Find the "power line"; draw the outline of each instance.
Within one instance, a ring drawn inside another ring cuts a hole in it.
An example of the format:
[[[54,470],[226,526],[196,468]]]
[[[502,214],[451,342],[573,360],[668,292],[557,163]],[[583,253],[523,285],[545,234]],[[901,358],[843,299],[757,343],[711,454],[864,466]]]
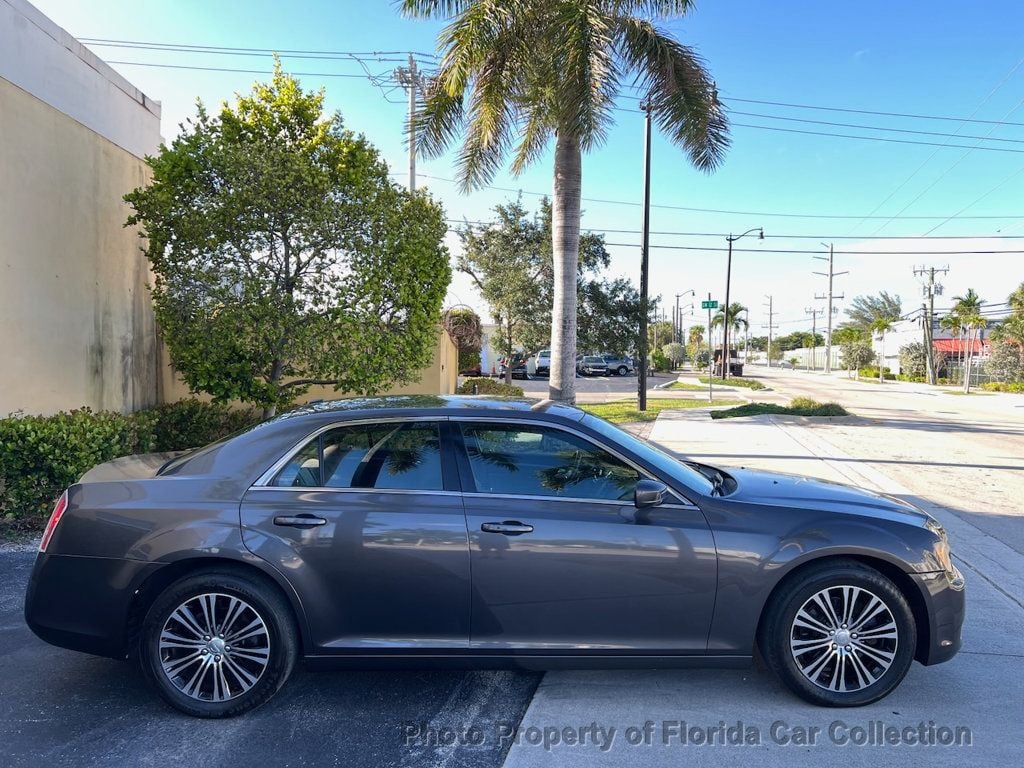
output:
[[[104,38],[92,38],[82,37],[77,39],[83,43],[100,47],[138,48],[179,52],[218,53],[226,52],[252,54],[273,54],[303,56],[336,57],[405,56],[409,54],[423,58],[438,59],[438,55],[434,53],[399,50],[363,51],[349,51],[267,48],[201,45],[176,43],[164,43],[149,41],[120,40]]]
[[[802,109],[855,114],[916,119],[984,124],[1020,127],[1024,127],[1024,123],[1001,120],[990,120],[971,117],[960,117],[880,111],[861,109],[825,106],[763,100],[748,99],[736,97],[726,97],[723,101],[757,104]]]
[[[1024,235],[1000,235],[980,234],[976,235],[890,236],[824,235],[796,234],[765,234],[763,239],[800,240],[806,239],[815,240],[837,240],[846,239],[860,241],[877,240],[881,241],[896,240],[931,240],[935,241],[946,240],[1005,239],[1024,239]],[[729,232],[697,232],[662,230],[651,230],[650,235],[720,238],[726,237]],[[641,229],[624,229],[584,226],[583,229],[588,232],[616,234],[641,234]],[[448,218],[447,223],[480,226],[488,226],[498,224],[497,220],[473,220]]]
[[[207,71],[231,73],[243,73],[269,75],[274,73],[266,70],[216,67],[143,62],[111,60],[105,62],[112,65],[125,65],[186,70]],[[366,74],[343,73],[307,72],[288,72],[295,76],[347,78],[373,80],[375,76]]]
[[[1024,144],[1024,139],[1019,139],[928,131],[890,127],[817,120],[802,118],[740,111],[729,109],[728,113],[749,117],[831,126],[898,133],[922,135],[938,137],[995,141]]]
[[[1022,254],[1024,250],[994,250],[931,251],[884,251],[862,250],[843,250],[841,254],[854,255],[925,255],[929,256],[958,255],[984,255],[1007,254]],[[821,250],[734,248],[734,252],[777,254],[820,254]],[[671,245],[664,245],[652,244],[651,248],[674,250],[684,250],[722,252],[729,251],[724,247]],[[607,246],[624,247],[640,247],[632,243],[606,243]]]
[[[812,214],[714,209],[652,203],[651,208],[729,215],[758,216],[805,219],[822,219],[845,220],[866,218],[885,219],[890,218],[886,216],[863,217],[859,215],[839,214]],[[480,185],[485,188],[509,193],[543,197],[550,197],[551,192],[542,192],[492,185]],[[1009,220],[1024,219],[1024,214],[1010,214],[1008,215],[977,215],[960,217],[964,220]],[[585,202],[603,204],[612,204],[639,207],[640,202],[598,198],[580,198]],[[946,216],[907,216],[899,218],[906,220],[943,220]],[[425,174],[419,174],[420,177],[453,184],[458,183],[453,179]]]

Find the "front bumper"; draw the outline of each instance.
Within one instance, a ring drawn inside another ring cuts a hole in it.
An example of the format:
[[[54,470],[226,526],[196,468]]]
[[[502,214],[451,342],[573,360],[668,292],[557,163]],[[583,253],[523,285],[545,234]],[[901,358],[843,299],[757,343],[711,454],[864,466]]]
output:
[[[124,658],[127,654],[127,620],[132,597],[141,584],[161,564],[129,560],[40,553],[37,557],[25,597],[25,620],[29,627],[39,638],[52,645],[101,656]]]
[[[962,643],[961,632],[965,614],[965,584],[962,574],[954,567],[954,575],[940,572],[917,574],[912,575],[925,599],[929,628],[927,642],[919,645],[917,658],[923,665],[934,665],[950,660],[960,650]]]

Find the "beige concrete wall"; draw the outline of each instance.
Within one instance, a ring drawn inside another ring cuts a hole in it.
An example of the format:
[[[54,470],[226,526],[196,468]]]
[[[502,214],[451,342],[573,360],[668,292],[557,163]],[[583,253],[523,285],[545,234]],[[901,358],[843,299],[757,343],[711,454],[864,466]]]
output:
[[[415,381],[409,384],[393,387],[380,394],[385,395],[424,394],[453,394],[457,385],[457,348],[446,331],[439,327],[435,342],[431,363],[420,371]],[[170,363],[166,349],[164,346],[161,350],[161,402],[172,402],[191,397],[209,400],[208,396],[191,392]],[[327,386],[312,387],[309,392],[298,400],[299,404],[315,400],[334,400],[352,395]],[[232,403],[240,407],[242,403]]]
[[[0,417],[16,410],[43,414],[84,406],[125,412],[154,404],[157,396],[158,358],[154,319],[147,287],[148,265],[140,249],[137,231],[123,227],[130,211],[121,196],[147,181],[147,167],[139,158],[0,76]]]

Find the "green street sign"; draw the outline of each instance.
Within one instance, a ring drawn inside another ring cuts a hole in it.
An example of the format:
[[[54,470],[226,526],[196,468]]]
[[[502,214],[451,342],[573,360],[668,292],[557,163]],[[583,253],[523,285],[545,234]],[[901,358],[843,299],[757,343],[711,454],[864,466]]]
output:
[[[718,309],[718,300],[709,300],[707,301],[701,301],[701,309]]]

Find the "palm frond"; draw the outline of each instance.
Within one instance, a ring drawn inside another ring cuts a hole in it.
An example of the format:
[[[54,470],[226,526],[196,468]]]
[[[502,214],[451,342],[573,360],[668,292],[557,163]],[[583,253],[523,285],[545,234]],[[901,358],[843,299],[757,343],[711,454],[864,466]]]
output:
[[[661,130],[676,144],[686,151],[697,168],[706,172],[714,170],[722,161],[729,144],[728,123],[724,110],[718,101],[714,84],[701,59],[695,51],[681,44],[646,20],[622,16],[617,19],[619,53],[628,67],[636,73],[640,86],[651,106],[652,115]]]
[[[473,0],[400,0],[400,10],[403,15],[409,18],[434,18],[439,17],[446,18],[454,16],[463,12],[473,5]]]

